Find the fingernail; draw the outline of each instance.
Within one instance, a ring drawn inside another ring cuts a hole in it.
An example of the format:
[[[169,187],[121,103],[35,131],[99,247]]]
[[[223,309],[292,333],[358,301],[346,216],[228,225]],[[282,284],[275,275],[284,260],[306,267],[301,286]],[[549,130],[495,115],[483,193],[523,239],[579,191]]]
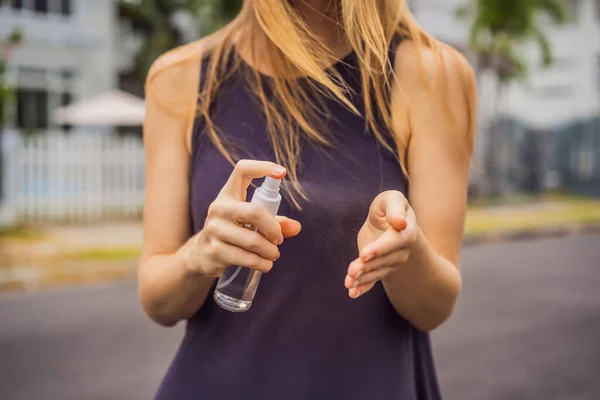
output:
[[[357,288],[360,284],[361,283],[357,280],[355,280],[353,287],[353,288]]]
[[[279,238],[278,244],[280,245],[284,242],[284,238],[282,234]]]
[[[361,271],[358,272],[355,278],[356,279],[360,278],[360,277],[363,273],[362,269]]]
[[[284,167],[277,165],[273,167],[273,172],[278,175],[282,174],[287,170]]]
[[[371,253],[368,254],[362,258],[364,263],[368,262],[374,258],[374,255]]]

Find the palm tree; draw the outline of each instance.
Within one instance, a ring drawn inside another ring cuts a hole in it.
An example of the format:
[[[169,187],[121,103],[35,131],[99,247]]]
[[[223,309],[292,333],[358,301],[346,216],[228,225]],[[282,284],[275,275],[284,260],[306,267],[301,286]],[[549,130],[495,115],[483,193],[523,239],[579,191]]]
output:
[[[138,82],[142,82],[152,62],[161,54],[177,46],[196,39],[220,27],[232,19],[238,12],[244,0],[119,0],[120,17],[130,21],[134,29],[143,36],[143,43],[136,56],[135,69],[131,74]]]
[[[469,43],[477,57],[477,74],[479,78],[485,72],[491,72],[496,81],[496,88],[494,113],[498,113],[498,104],[505,88],[511,81],[526,78],[528,71],[528,64],[522,52],[523,44],[534,43],[538,47],[541,54],[541,66],[545,68],[552,64],[552,49],[544,32],[540,25],[540,16],[545,15],[551,23],[558,25],[567,23],[569,19],[568,7],[564,0],[472,0],[471,2],[458,8],[456,13],[458,18],[471,20]],[[499,191],[491,141],[486,135],[487,129],[480,129],[479,138],[487,157],[485,171],[488,176],[492,194]],[[491,119],[483,117],[479,120],[489,123]]]

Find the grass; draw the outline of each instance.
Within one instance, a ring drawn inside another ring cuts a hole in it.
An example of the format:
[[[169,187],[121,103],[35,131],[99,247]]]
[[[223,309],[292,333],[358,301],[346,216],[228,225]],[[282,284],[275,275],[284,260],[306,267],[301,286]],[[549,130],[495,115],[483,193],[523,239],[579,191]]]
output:
[[[0,227],[0,240],[6,239],[10,240],[29,241],[38,241],[44,239],[45,236],[43,232],[37,229],[23,226],[19,226],[15,227]]]
[[[465,231],[467,235],[472,235],[496,232],[521,231],[534,229],[557,228],[569,225],[586,225],[600,223],[600,201],[591,199],[559,197],[546,197],[538,204],[517,203],[519,204],[504,210],[500,207],[485,207],[481,205],[470,207],[468,212]]]
[[[112,264],[127,261],[136,261],[139,257],[142,250],[138,247],[123,247],[121,248],[96,248],[86,249],[68,252],[61,252],[48,255],[31,253],[21,256],[17,259],[0,257],[0,269],[5,268],[11,268],[15,265],[23,264],[30,265],[28,264],[40,265],[41,268],[52,269],[54,265],[59,266],[65,263],[90,262],[107,264]]]
[[[135,259],[140,256],[141,249],[138,247],[124,247],[122,248],[107,248],[87,249],[75,252],[67,253],[60,256],[61,259],[72,261],[117,261]]]

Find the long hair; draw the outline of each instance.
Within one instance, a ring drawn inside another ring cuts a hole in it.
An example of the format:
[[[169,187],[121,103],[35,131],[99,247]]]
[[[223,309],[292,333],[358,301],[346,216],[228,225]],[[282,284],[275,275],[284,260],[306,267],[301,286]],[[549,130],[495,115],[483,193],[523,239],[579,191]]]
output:
[[[324,109],[322,100],[327,97],[336,100],[355,113],[360,113],[351,101],[349,88],[336,70],[330,67],[335,58],[326,44],[309,29],[291,0],[246,0],[239,15],[223,29],[215,33],[204,53],[209,59],[200,93],[198,112],[204,120],[208,138],[227,160],[234,164],[237,157],[230,143],[226,142],[211,119],[211,106],[220,86],[231,72],[242,65],[236,47],[241,37],[250,46],[249,53],[254,60],[266,61],[272,71],[276,71],[269,80],[270,89],[258,70],[253,67],[247,77],[261,104],[277,163],[286,167],[292,184],[290,198],[298,208],[298,197],[307,198],[298,181],[301,141],[301,137],[318,146],[327,147],[333,144],[328,132],[316,127]],[[420,58],[423,46],[432,49],[441,64],[441,52],[438,43],[417,24],[404,0],[333,0],[332,7],[339,28],[359,61],[364,105],[364,118],[370,130],[383,147],[398,157],[399,165],[407,176],[406,154],[410,132],[394,132],[390,107],[392,85],[397,82],[388,50],[396,38],[412,40],[415,44]],[[395,150],[386,139],[386,132],[392,132]],[[296,84],[299,76],[306,78],[307,85]],[[472,141],[473,131],[468,134]]]

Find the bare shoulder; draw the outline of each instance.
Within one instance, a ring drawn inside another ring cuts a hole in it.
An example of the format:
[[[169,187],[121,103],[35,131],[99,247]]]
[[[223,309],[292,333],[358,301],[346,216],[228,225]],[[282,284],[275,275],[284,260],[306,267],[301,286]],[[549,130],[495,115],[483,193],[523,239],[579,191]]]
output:
[[[146,97],[162,106],[166,111],[177,114],[189,114],[190,107],[195,107],[198,92],[201,64],[203,57],[212,42],[208,38],[196,41],[173,49],[163,54],[154,61],[148,73],[146,80]]]
[[[168,51],[157,58],[153,63],[147,75],[146,83],[149,84],[158,78],[162,79],[166,76],[175,76],[191,68],[195,64],[199,64],[207,46],[207,39],[202,39],[185,45],[180,46]]]
[[[464,90],[470,90],[470,86],[475,84],[474,72],[470,64],[463,54],[451,46],[437,41],[434,47],[425,45],[419,46],[412,40],[404,40],[399,45],[396,52],[395,64],[395,72],[403,84],[416,85],[422,85],[433,84],[435,90],[439,90],[446,85],[446,90],[460,88]]]
[[[412,122],[419,121],[434,120],[449,127],[450,136],[459,135],[466,140],[467,145],[471,148],[476,124],[477,89],[473,70],[468,61],[459,51],[446,44],[435,42],[429,46],[420,46],[409,40],[405,40],[399,46],[396,53],[394,69],[399,85],[400,91],[405,101],[409,104],[408,115]],[[411,135],[420,134],[416,130],[412,129]],[[431,129],[421,129],[420,132],[431,132]],[[464,139],[456,142],[466,143]],[[440,131],[436,128],[432,131]]]

